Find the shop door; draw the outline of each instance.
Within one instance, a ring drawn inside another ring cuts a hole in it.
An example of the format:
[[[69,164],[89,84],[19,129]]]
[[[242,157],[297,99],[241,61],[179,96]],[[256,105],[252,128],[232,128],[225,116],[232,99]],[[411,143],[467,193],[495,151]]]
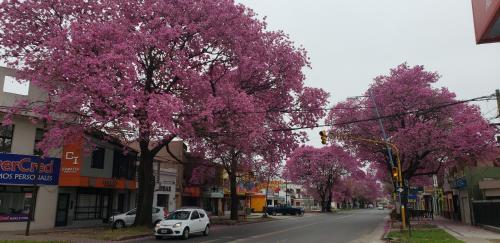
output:
[[[62,193],[58,195],[58,200],[56,212],[56,220],[55,225],[56,227],[61,226],[66,226],[67,224],[69,201],[70,194],[64,193]]]

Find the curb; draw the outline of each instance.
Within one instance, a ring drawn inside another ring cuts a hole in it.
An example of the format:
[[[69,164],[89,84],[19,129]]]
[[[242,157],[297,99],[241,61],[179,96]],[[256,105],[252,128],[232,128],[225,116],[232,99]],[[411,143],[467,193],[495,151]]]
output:
[[[497,233],[500,233],[500,228],[498,227],[493,226],[489,225],[480,225],[480,227],[486,230]]]
[[[284,220],[285,218],[270,218],[266,220],[249,221],[245,221],[237,222],[233,224],[226,224],[212,223],[212,225],[223,226],[234,226],[243,225],[259,223],[269,222],[279,220]]]
[[[127,236],[120,238],[116,240],[111,240],[114,241],[118,242],[121,241],[125,241],[129,240],[142,238],[149,237],[153,235],[153,233],[149,233],[151,234],[145,234],[137,235]]]

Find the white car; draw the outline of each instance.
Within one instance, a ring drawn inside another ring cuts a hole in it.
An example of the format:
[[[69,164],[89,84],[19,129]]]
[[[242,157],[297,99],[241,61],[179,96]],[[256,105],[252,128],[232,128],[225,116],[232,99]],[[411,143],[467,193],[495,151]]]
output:
[[[165,219],[155,225],[154,233],[156,239],[163,239],[163,237],[176,237],[180,236],[184,239],[188,239],[190,234],[195,233],[203,233],[206,237],[209,233],[210,222],[207,213],[203,209],[197,208],[181,208],[169,214]]]
[[[117,229],[133,225],[136,215],[136,209],[133,209],[129,211],[121,214],[115,215],[109,218],[109,221],[112,227]],[[159,222],[164,219],[166,215],[165,216],[164,208],[160,207],[153,207],[152,210],[152,221],[153,225],[155,225]]]
[[[383,205],[379,205],[378,208],[380,210],[384,210],[384,206]]]

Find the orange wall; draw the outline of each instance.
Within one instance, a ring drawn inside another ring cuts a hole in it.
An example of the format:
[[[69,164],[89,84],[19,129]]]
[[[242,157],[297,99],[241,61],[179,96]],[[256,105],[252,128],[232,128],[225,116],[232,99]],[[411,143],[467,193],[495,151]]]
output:
[[[252,195],[251,198],[251,208],[255,209],[254,210],[254,212],[263,212],[263,209],[266,204],[265,199],[265,195]]]

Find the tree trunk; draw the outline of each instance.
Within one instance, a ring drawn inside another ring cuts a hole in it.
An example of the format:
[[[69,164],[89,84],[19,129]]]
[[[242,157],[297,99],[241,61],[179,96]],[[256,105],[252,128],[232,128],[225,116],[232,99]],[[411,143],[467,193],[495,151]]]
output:
[[[327,197],[326,212],[330,212],[332,211],[331,208],[332,197],[331,193],[331,191]]]
[[[230,179],[230,183],[231,203],[231,209],[230,218],[233,220],[238,220],[239,199],[237,192],[236,184],[236,171],[232,170],[234,171],[229,175]]]
[[[320,192],[319,194],[321,202],[321,210],[322,212],[326,212],[327,208],[326,201],[327,201],[326,197],[323,192]]]
[[[139,186],[137,194],[137,205],[136,216],[135,220],[134,225],[141,226],[152,227],[152,212],[154,189],[153,164],[153,157],[149,151],[141,151],[140,162],[138,168],[138,178]]]

